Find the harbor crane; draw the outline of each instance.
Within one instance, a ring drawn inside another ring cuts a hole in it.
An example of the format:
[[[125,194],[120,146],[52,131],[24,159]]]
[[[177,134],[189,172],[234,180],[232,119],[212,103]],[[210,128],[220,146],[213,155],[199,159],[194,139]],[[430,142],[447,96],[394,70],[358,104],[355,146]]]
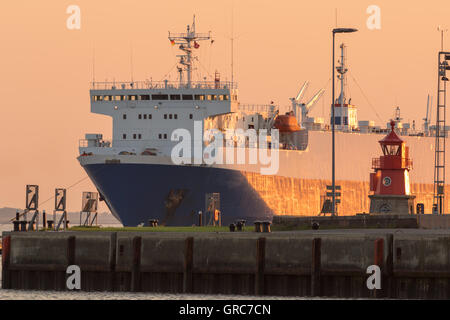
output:
[[[309,85],[309,81],[305,81],[295,98],[290,98],[292,105],[292,111],[293,111],[297,121],[303,127],[305,127],[304,123],[307,121],[308,113],[312,110],[314,106],[319,100],[321,98],[325,91],[322,87],[308,102],[304,103],[301,102],[302,98],[304,95]],[[301,113],[299,112],[299,108],[301,109]],[[301,119],[298,118],[301,114]]]
[[[427,137],[429,134],[429,125],[431,121],[432,107],[432,95],[431,97],[428,93],[427,102],[427,109],[425,118],[423,118],[424,124],[424,133]]]

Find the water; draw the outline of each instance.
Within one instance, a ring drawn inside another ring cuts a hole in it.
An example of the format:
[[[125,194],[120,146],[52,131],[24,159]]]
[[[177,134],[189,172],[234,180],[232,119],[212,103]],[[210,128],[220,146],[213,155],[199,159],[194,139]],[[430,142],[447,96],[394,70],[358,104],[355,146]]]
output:
[[[256,296],[228,295],[177,294],[140,293],[122,292],[77,292],[41,291],[9,290],[0,289],[0,300],[242,300],[303,300],[311,298],[293,297],[272,297],[266,296],[262,297]]]

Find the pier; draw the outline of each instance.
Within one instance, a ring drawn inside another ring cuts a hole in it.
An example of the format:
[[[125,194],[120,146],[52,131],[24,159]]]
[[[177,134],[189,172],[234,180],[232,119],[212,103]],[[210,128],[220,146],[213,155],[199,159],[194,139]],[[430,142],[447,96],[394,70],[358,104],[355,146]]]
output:
[[[246,232],[108,232],[104,231],[28,232],[3,232],[2,283],[3,289],[50,290],[67,290],[67,267],[74,264],[81,269],[81,291],[106,291],[219,294],[359,298],[411,298],[450,299],[450,232],[445,230],[400,229],[355,229],[351,230],[316,230],[266,233]],[[368,289],[366,282],[369,277],[368,266],[379,266],[381,273],[381,289]]]

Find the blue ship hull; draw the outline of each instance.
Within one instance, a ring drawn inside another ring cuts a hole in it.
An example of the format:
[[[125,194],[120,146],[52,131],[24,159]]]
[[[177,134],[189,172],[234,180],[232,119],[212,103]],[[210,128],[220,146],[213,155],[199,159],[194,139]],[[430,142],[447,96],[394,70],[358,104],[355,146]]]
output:
[[[171,226],[189,226],[198,223],[198,211],[205,211],[205,194],[210,193],[220,193],[220,207],[222,215],[222,225],[229,225],[239,219],[245,219],[249,223],[258,220],[272,220],[273,212],[248,182],[244,175],[240,171],[206,167],[167,165],[143,164],[91,164],[83,166],[113,214],[118,217],[124,226],[135,226],[141,223],[148,224],[149,219],[158,219],[160,224]]]

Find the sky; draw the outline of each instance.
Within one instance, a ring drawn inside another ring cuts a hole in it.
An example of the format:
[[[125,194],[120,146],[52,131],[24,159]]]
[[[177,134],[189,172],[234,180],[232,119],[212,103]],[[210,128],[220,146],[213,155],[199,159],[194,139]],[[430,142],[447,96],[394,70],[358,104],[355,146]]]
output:
[[[202,42],[197,52],[200,62],[194,75],[210,77],[218,70],[223,80],[231,80],[231,37],[234,36],[234,79],[238,82],[240,103],[266,104],[272,101],[283,108],[289,105],[289,98],[295,96],[302,83],[307,80],[311,83],[306,98],[325,86],[327,92],[311,112],[312,116],[328,118],[331,97],[329,80],[331,76],[331,29],[337,26],[359,28],[358,33],[337,35],[337,46],[344,41],[348,47],[348,95],[358,107],[358,120],[372,120],[383,126],[394,114],[394,106],[400,106],[404,121],[416,120],[416,126],[420,127],[426,111],[427,94],[436,97],[437,53],[441,46],[438,25],[450,28],[450,4],[449,0],[418,1],[390,0],[296,1],[290,0],[192,1],[94,0],[48,1],[17,0],[4,2],[0,11],[0,37],[2,45],[0,53],[0,85],[1,101],[0,134],[2,145],[0,161],[0,207],[25,207],[25,184],[39,184],[41,209],[52,210],[53,200],[49,200],[57,187],[71,187],[68,191],[68,209],[75,212],[81,208],[81,191],[96,191],[77,161],[79,140],[87,133],[103,133],[105,137],[111,137],[111,118],[90,113],[89,85],[95,76],[96,81],[159,80],[165,77],[175,80],[176,47],[172,47],[167,39],[168,31],[183,33],[195,14],[197,32],[211,32],[214,43]],[[66,11],[71,4],[80,7],[81,29],[67,29],[67,19],[71,16]],[[380,9],[380,29],[368,29],[367,22],[371,15],[366,11],[373,4]],[[444,48],[450,50],[450,34],[445,37]]]

